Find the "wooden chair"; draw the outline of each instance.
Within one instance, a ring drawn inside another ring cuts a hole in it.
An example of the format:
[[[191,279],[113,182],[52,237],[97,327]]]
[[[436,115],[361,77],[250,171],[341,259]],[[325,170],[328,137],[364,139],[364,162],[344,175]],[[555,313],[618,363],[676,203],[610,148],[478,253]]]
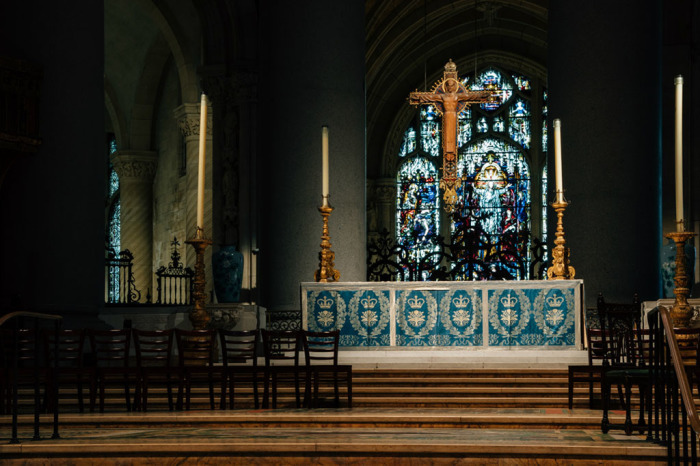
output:
[[[43,336],[44,357],[48,368],[48,380],[47,395],[55,390],[59,390],[61,386],[69,387],[76,390],[79,412],[84,412],[83,384],[90,386],[93,375],[93,367],[84,365],[85,354],[84,353],[85,333],[83,329],[66,329],[54,330],[44,329]],[[51,403],[52,396],[46,396],[47,410],[52,411],[58,408]],[[50,370],[57,361],[59,369],[54,376],[54,372]],[[58,352],[56,357],[56,348]]]
[[[15,386],[18,391],[23,387],[33,387],[35,403],[39,409],[41,402],[41,386],[46,387],[46,371],[41,362],[38,333],[35,328],[17,328],[13,329],[3,328],[0,333],[0,414],[12,412],[14,390]]]
[[[300,372],[305,372],[305,368],[299,365],[299,354],[301,346],[301,336],[299,331],[293,330],[272,330],[262,329],[262,333],[265,362],[265,370],[263,404],[263,408],[269,408],[270,385],[272,390],[272,406],[274,410],[277,406],[278,385],[280,381],[293,381],[295,391],[296,407],[301,408],[300,385]]]
[[[307,376],[306,382],[305,399],[310,407],[318,407],[319,401],[319,387],[321,380],[333,382],[335,407],[340,407],[339,392],[339,381],[343,381],[347,384],[348,396],[348,407],[352,408],[352,365],[338,365],[339,330],[324,332],[315,332],[304,330],[302,334],[302,340],[304,351]],[[313,381],[313,395],[309,392]]]
[[[634,430],[638,430],[643,434],[646,424],[643,412],[651,410],[651,397],[649,393],[650,381],[649,367],[645,358],[644,348],[648,348],[648,332],[641,330],[641,304],[636,294],[632,304],[606,303],[601,293],[598,299],[598,312],[602,330],[603,350],[606,356],[603,362],[604,367],[601,379],[601,388],[603,403],[603,418],[601,424],[602,432],[606,433],[612,428],[623,428],[627,435],[631,435]],[[610,404],[611,388],[614,384],[624,388],[624,397],[621,401],[625,409],[626,413],[624,424],[616,425],[609,422],[608,413]],[[640,396],[640,414],[636,429],[631,420],[631,394],[633,385],[638,387]]]
[[[259,340],[259,330],[238,331],[219,329],[219,340],[221,344],[223,369],[222,374],[222,384],[220,408],[226,410],[227,387],[230,409],[234,408],[235,388],[237,382],[250,382],[253,386],[254,408],[259,409],[258,382],[264,371],[258,366],[257,351]]]
[[[131,328],[106,330],[90,329],[86,331],[91,349],[91,359],[94,366],[92,374],[90,411],[94,412],[97,391],[99,391],[99,411],[104,413],[105,401],[105,389],[107,384],[115,384],[123,386],[126,410],[131,412],[130,384],[135,381],[137,372],[135,367],[131,366],[129,360],[131,341]]]
[[[594,386],[600,384],[603,368],[604,370],[603,362],[605,359],[605,354],[603,350],[602,334],[602,330],[598,328],[589,328],[586,332],[586,336],[588,359],[588,364],[584,365],[570,365],[568,368],[568,405],[569,409],[573,409],[573,403],[574,387],[575,383],[583,382],[588,383],[589,395],[589,409],[594,409]]]
[[[168,407],[171,412],[174,408],[172,388],[174,381],[173,377],[178,369],[172,365],[172,355],[174,335],[173,329],[159,330],[149,330],[133,329],[133,334],[138,374],[134,404],[136,409],[146,412],[148,408],[148,400],[149,388],[154,384],[166,385],[168,400]]]
[[[190,410],[191,390],[193,382],[203,381],[208,383],[210,404],[210,409],[215,409],[214,394],[214,375],[219,372],[214,366],[214,355],[216,336],[216,331],[211,329],[201,330],[191,330],[175,329],[178,351],[178,368],[180,381],[179,385],[177,406],[179,410],[183,408],[183,393],[185,410]]]

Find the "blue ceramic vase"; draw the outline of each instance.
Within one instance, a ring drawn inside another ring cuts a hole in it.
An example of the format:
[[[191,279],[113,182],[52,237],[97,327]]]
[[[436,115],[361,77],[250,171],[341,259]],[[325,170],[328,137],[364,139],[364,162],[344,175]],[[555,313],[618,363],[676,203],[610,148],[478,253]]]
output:
[[[225,245],[220,247],[218,251],[214,252],[212,256],[212,262],[214,287],[218,303],[228,303],[239,302],[243,270],[243,254],[236,250],[236,245]]]

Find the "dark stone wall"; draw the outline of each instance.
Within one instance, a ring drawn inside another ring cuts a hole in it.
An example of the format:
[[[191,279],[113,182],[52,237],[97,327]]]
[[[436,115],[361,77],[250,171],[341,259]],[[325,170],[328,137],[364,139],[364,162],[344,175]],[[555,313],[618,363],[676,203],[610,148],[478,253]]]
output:
[[[0,55],[25,60],[41,67],[43,71],[40,113],[40,132],[43,142],[36,154],[29,154],[13,162],[0,189],[0,309],[7,309],[12,301],[20,300],[24,308],[49,312],[75,312],[95,315],[103,305],[104,205],[106,166],[104,131],[103,56],[103,1],[79,0],[68,2],[23,1],[4,2],[0,16]]]
[[[656,299],[660,296],[659,250],[662,240],[660,225],[661,147],[661,4],[657,1],[618,1],[595,0],[584,2],[549,2],[549,125],[555,117],[562,120],[563,183],[566,197],[571,203],[563,219],[567,243],[571,250],[571,263],[576,269],[576,278],[584,279],[587,306],[595,306],[595,297],[600,291],[611,301],[631,301],[633,293],[638,292],[643,300]],[[549,169],[553,194],[554,166],[550,165]],[[553,138],[550,138],[550,154],[553,154]],[[551,223],[552,240],[555,225]]]

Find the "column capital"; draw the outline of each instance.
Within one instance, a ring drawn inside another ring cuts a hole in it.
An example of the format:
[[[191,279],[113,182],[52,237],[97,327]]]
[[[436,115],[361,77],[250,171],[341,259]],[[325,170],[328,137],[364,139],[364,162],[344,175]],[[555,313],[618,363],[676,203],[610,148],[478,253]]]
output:
[[[199,136],[200,132],[200,115],[201,103],[185,103],[176,108],[173,112],[174,118],[175,118],[183,136]],[[212,127],[213,115],[211,105],[209,105],[207,112],[208,116],[207,121],[207,126],[206,130],[208,135],[212,135]]]
[[[152,181],[156,173],[158,154],[154,151],[141,151],[119,150],[110,155],[110,160],[121,180],[130,179],[148,181]]]

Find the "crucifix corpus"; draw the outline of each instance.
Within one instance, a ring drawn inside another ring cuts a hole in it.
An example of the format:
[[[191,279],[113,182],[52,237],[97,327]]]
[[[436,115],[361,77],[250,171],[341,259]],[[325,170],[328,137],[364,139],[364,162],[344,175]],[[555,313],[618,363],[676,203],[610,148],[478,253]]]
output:
[[[456,190],[461,186],[461,180],[458,176],[457,167],[457,117],[469,104],[491,102],[495,96],[493,90],[485,90],[469,91],[459,80],[455,63],[450,59],[446,64],[443,78],[436,83],[431,92],[421,92],[415,91],[410,93],[409,100],[410,105],[434,105],[442,118],[443,174],[440,183],[440,188],[443,192],[444,208],[449,213],[453,212],[458,199]]]

